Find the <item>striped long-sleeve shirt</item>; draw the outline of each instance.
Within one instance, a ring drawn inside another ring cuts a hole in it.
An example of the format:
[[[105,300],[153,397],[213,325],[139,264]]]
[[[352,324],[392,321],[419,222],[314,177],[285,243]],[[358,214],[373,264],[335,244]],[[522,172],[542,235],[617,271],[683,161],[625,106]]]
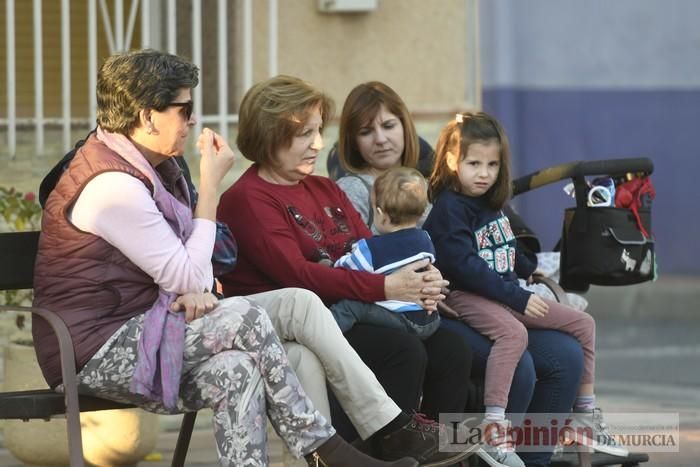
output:
[[[408,264],[427,258],[433,263],[435,259],[435,250],[429,235],[423,229],[411,228],[361,240],[353,244],[352,250],[336,261],[335,266],[347,269],[364,271],[387,275]],[[386,300],[375,303],[395,312],[419,311],[423,308],[415,303],[392,300]]]

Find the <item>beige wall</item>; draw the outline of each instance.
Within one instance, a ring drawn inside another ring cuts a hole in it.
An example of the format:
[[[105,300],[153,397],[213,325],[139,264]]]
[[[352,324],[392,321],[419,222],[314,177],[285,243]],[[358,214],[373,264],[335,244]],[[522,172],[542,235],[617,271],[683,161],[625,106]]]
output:
[[[61,29],[61,5],[59,1],[42,1],[42,8],[44,109],[45,118],[60,118],[62,110]],[[34,116],[34,102],[33,21],[33,3],[27,0],[15,1],[16,89],[17,116],[21,118]],[[87,1],[73,1],[70,6],[71,104],[72,116],[87,117],[90,93],[95,91],[88,89],[87,14]],[[5,117],[7,104],[6,87],[6,39],[5,35],[6,13],[5,1],[0,0],[0,70],[0,116]],[[101,22],[98,20],[98,55],[105,58],[109,53]],[[137,27],[134,32],[134,43],[140,43],[140,32]],[[133,0],[126,0],[124,4],[127,12]]]
[[[318,0],[278,0],[279,16],[279,72],[295,75],[310,81],[329,93],[336,101],[338,114],[348,93],[357,84],[370,80],[383,80],[399,93],[413,112],[445,112],[464,108],[467,70],[467,44],[465,0],[378,0],[378,9],[367,13],[330,14],[317,11]],[[60,55],[60,1],[43,2],[44,30],[45,113],[47,117],[60,117],[61,88]],[[72,112],[75,117],[87,117],[88,96],[92,92],[87,87],[86,3],[71,1]],[[33,116],[33,83],[31,1],[17,1],[17,93],[18,117]],[[229,47],[230,65],[229,107],[234,113],[244,92],[242,74],[242,0],[229,2]],[[217,107],[216,28],[212,19],[216,14],[216,1],[205,0],[202,4],[205,19],[202,74],[205,78],[205,112],[214,113]],[[268,77],[268,1],[254,0],[254,82]],[[191,56],[189,33],[191,0],[178,0],[179,53]],[[5,36],[0,33],[0,89],[5,89]],[[108,55],[100,21],[99,57]],[[5,116],[6,95],[0,92],[0,116]],[[5,0],[0,0],[0,24],[4,24]],[[133,44],[139,43],[137,26]],[[125,0],[126,12],[133,0]]]
[[[442,112],[465,108],[466,69],[466,23],[465,0],[378,0],[378,9],[367,13],[345,14],[320,13],[317,8],[318,0],[279,0],[279,72],[299,76],[321,87],[336,100],[338,114],[346,96],[355,85],[368,80],[380,80],[387,83],[399,93],[413,112]],[[255,5],[255,81],[267,77],[267,2],[257,1]]]

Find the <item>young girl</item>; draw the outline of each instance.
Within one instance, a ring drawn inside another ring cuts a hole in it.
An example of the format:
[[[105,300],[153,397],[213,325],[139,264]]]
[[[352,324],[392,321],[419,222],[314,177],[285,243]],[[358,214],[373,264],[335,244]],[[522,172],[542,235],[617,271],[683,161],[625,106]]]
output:
[[[429,183],[429,194],[434,206],[423,227],[432,237],[436,251],[436,265],[450,282],[452,291],[445,302],[458,313],[461,319],[494,342],[488,358],[485,379],[485,422],[506,425],[505,410],[514,369],[527,345],[527,328],[556,329],[570,334],[580,342],[584,352],[584,370],[574,409],[576,419],[590,428],[591,439],[580,440],[603,452],[615,455],[627,455],[626,451],[617,445],[607,432],[600,410],[596,408],[593,389],[594,367],[595,324],[590,315],[536,295],[518,286],[518,277],[527,278],[529,283],[537,266],[515,250],[516,242],[508,219],[501,210],[511,195],[510,156],[508,140],[500,124],[492,117],[483,113],[460,114],[442,130],[437,143],[434,168]],[[523,465],[506,436],[493,455],[508,465]]]

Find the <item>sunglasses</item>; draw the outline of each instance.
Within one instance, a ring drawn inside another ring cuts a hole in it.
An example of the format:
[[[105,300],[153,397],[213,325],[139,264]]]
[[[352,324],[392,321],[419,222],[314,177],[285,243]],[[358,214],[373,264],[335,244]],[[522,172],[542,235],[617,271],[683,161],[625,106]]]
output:
[[[185,102],[176,102],[168,104],[168,107],[181,107],[181,112],[186,121],[190,121],[193,111],[193,107],[194,105],[192,100]]]

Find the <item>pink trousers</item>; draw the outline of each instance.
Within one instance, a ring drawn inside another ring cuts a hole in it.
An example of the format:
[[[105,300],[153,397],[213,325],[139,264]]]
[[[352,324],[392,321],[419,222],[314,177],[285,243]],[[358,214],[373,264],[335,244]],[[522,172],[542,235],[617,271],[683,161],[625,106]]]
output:
[[[549,311],[544,317],[533,318],[514,311],[504,305],[475,294],[459,291],[452,291],[444,302],[458,314],[460,319],[494,342],[487,361],[485,379],[485,405],[492,406],[506,407],[513,375],[517,364],[528,345],[528,328],[537,329],[550,329],[562,331],[576,338],[582,346],[584,355],[584,366],[581,384],[593,383],[595,364],[595,320],[588,314],[550,300],[545,299],[549,306]]]

